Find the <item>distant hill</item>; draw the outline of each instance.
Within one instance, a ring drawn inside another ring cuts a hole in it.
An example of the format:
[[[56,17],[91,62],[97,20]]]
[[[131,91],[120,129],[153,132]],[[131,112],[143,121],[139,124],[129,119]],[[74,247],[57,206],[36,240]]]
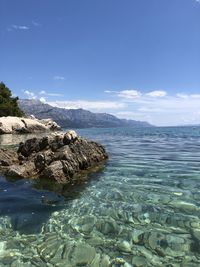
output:
[[[19,99],[18,103],[20,107],[24,112],[25,114],[29,115],[33,115],[39,119],[51,118],[61,126],[61,127],[66,128],[70,127],[73,128],[80,128],[103,127],[101,128],[110,127],[147,127],[151,126],[149,123],[141,121],[129,120],[124,119],[120,119],[110,114],[104,113],[95,113],[82,109],[66,109],[62,108],[54,107],[48,104],[45,104],[38,100],[26,100],[28,99],[23,100]]]

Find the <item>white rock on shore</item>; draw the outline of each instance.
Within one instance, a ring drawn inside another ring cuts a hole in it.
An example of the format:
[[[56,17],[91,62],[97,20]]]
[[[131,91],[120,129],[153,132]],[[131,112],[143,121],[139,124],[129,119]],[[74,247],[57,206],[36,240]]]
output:
[[[57,123],[50,119],[41,120],[30,118],[22,118],[9,116],[7,117],[0,117],[0,134],[4,134],[21,133],[29,133],[42,132],[56,130],[61,130],[61,128]]]

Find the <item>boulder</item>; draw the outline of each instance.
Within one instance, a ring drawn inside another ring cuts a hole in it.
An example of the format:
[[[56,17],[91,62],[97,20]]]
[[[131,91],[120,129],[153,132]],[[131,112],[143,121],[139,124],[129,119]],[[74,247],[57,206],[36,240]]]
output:
[[[23,143],[20,143],[17,152],[15,151],[3,149],[0,150],[0,170],[6,175],[14,177],[35,178],[46,178],[59,183],[75,183],[79,176],[75,174],[78,174],[83,171],[89,170],[108,158],[108,156],[103,146],[95,142],[79,137],[75,131],[69,131],[66,133],[52,133],[45,137],[29,139]]]
[[[18,155],[17,154],[15,151],[9,151],[5,149],[0,149],[0,168],[4,166],[4,167],[6,166],[10,166],[14,163],[17,162]]]
[[[0,134],[4,134],[21,133],[30,133],[41,132],[50,131],[61,130],[61,127],[56,123],[50,119],[44,120],[39,120],[31,118],[22,118],[9,116],[7,117],[0,117]]]
[[[48,129],[52,131],[56,131],[61,130],[61,127],[54,121],[50,118],[46,119],[37,120],[41,123],[45,125],[44,126],[48,128]]]

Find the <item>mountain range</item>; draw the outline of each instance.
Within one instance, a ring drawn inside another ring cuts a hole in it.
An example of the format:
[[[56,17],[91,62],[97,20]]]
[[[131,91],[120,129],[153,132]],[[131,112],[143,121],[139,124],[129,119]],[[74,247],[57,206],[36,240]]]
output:
[[[94,113],[87,110],[81,109],[69,109],[54,107],[48,104],[42,102],[38,100],[20,99],[18,103],[23,112],[28,115],[34,115],[36,118],[41,119],[52,118],[56,122],[63,128],[79,128],[104,127],[102,128],[109,127],[148,127],[153,126],[148,123],[149,122],[130,120],[124,119],[120,119],[113,115],[105,113]]]

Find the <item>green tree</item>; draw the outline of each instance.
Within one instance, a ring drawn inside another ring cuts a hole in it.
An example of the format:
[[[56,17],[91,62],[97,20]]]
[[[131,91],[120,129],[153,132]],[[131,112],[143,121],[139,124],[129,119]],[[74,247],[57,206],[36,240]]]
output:
[[[18,101],[18,97],[12,97],[12,93],[10,89],[2,82],[0,82],[0,117],[5,116],[13,116],[22,117],[24,114],[19,107],[17,101]]]

